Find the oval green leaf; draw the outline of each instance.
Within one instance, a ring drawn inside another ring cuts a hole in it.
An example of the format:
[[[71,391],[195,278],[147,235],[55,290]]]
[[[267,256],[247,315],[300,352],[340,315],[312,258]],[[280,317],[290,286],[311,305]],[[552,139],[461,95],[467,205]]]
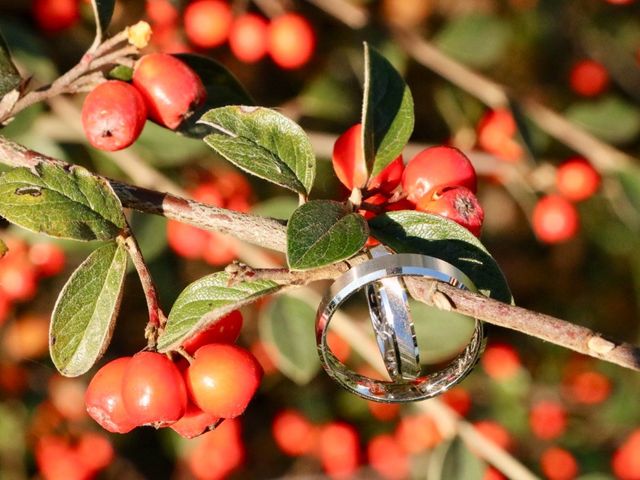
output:
[[[79,266],[66,283],[58,298],[52,314],[49,343],[51,357],[55,366],[63,375],[72,377],[80,375],[89,370],[102,355],[109,344],[120,304],[127,265],[127,252],[123,245],[113,242],[97,249]]]
[[[366,222],[360,214],[351,211],[344,203],[327,200],[316,200],[303,204],[292,214],[287,227],[287,258],[289,266],[293,269],[301,270],[319,267],[349,258],[362,249],[368,237],[368,230]]]
[[[0,33],[0,99],[5,95],[15,89],[21,84],[22,80],[17,69],[14,65],[7,43]]]
[[[120,201],[107,181],[78,166],[61,167],[56,165],[38,164],[34,170],[23,168],[15,168],[0,176],[0,214],[10,222],[32,231],[56,237],[80,240],[108,240],[116,237],[126,225]]]
[[[566,111],[566,115],[569,120],[605,141],[615,144],[625,144],[634,140],[640,132],[640,109],[629,101],[617,96],[610,95],[600,99],[590,100],[574,104]]]
[[[272,347],[273,357],[272,359],[280,371],[297,384],[304,385],[314,378],[320,367],[319,359],[316,350],[314,327],[316,311],[304,301],[289,295],[280,295],[272,300],[263,311],[258,325],[261,338]]]
[[[247,172],[281,186],[307,196],[312,188],[316,172],[315,158],[311,144],[306,134],[299,125],[276,111],[263,107],[229,106],[211,110],[201,117],[200,123],[213,127],[217,132],[207,135],[203,140],[217,153]]]
[[[365,42],[364,46],[365,68],[362,118],[364,155],[372,178],[379,173],[391,162],[401,154],[411,135],[414,127],[414,108],[413,99],[409,88],[390,62]]]
[[[472,280],[479,291],[485,295],[506,303],[512,302],[512,297],[506,280],[498,265],[478,239],[467,230],[456,223],[443,217],[415,211],[396,211],[377,216],[369,222],[373,236],[399,253],[418,253],[439,258],[452,264],[461,270]]]
[[[172,308],[166,325],[158,340],[158,351],[165,352],[173,350],[180,346],[186,338],[211,325],[218,319],[232,311],[250,303],[265,295],[273,293],[281,288],[277,283],[265,280],[250,282],[242,282],[229,286],[230,275],[224,272],[218,272],[200,279],[190,284],[177,298]]]

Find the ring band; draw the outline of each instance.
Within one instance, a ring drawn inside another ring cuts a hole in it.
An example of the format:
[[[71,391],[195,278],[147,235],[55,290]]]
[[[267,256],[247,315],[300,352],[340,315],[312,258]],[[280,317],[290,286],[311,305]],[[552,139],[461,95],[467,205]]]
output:
[[[384,364],[391,379],[397,381],[416,380],[421,374],[420,366],[419,351],[405,287],[401,278],[395,277],[387,277],[365,286],[365,292],[372,324]],[[370,249],[370,254],[373,259],[391,254],[387,248],[381,245]]]
[[[388,403],[416,401],[433,397],[447,390],[462,380],[472,369],[478,360],[486,344],[486,336],[482,321],[475,319],[474,334],[469,343],[457,357],[441,370],[422,376],[410,381],[381,381],[357,374],[341,363],[329,349],[327,343],[327,333],[329,324],[334,313],[348,298],[365,286],[389,277],[413,276],[430,278],[448,283],[458,288],[476,291],[475,286],[465,274],[451,264],[437,258],[416,254],[394,254],[374,258],[352,268],[337,279],[331,286],[319,306],[316,321],[316,339],[318,351],[322,365],[328,375],[349,391],[369,400]]]

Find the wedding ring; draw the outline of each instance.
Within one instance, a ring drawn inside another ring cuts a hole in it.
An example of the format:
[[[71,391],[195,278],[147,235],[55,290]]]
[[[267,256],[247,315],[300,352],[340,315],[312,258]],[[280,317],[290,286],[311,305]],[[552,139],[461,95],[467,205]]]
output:
[[[419,351],[405,287],[401,278],[397,277],[387,277],[365,286],[365,292],[372,324],[380,352],[390,378],[397,381],[408,380],[414,380],[420,376],[420,368]],[[382,257],[391,254],[386,247],[379,245],[369,250],[372,258]]]
[[[416,254],[391,254],[377,257],[355,266],[338,278],[331,286],[319,305],[316,321],[316,340],[321,363],[328,375],[349,391],[366,399],[385,403],[415,401],[430,398],[442,393],[461,381],[472,369],[477,362],[486,344],[486,334],[482,322],[476,319],[473,335],[468,344],[460,354],[441,370],[409,380],[395,378],[390,381],[377,380],[358,374],[347,367],[335,357],[327,345],[327,334],[329,324],[333,315],[342,304],[360,289],[383,279],[408,276],[429,278],[445,282],[462,289],[476,291],[475,286],[465,274],[451,264],[437,258]]]

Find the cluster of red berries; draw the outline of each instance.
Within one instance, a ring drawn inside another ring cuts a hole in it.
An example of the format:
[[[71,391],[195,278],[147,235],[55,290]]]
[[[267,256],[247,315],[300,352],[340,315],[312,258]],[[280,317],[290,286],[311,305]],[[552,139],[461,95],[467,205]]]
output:
[[[114,456],[114,450],[109,440],[102,435],[95,433],[84,433],[73,441],[67,438],[60,436],[49,435],[39,438],[35,447],[35,457],[38,468],[44,480],[67,480],[71,479],[88,480],[96,477],[98,473],[108,467]]]
[[[221,424],[213,431],[204,433],[199,439],[200,441],[188,451],[186,461],[190,471],[197,480],[221,480],[226,478],[237,468],[243,464],[245,457],[245,449],[242,438],[240,421],[236,419],[228,419]]]
[[[7,235],[2,237],[8,248],[6,255],[0,259],[0,323],[7,319],[14,303],[31,300],[36,294],[39,280],[43,278],[53,276],[61,272],[65,264],[65,255],[63,250],[55,244],[49,243],[38,243],[30,245],[21,239]]]
[[[238,243],[234,238],[220,233],[202,230],[196,227],[178,221],[168,220],[167,225],[167,241],[172,250],[182,257],[193,260],[202,259],[209,264],[215,266],[226,265],[236,258]],[[231,170],[224,170],[209,174],[205,180],[189,192],[191,197],[200,202],[213,206],[241,212],[249,212],[252,193],[251,186],[243,175]]]
[[[206,99],[206,92],[200,78],[190,67],[172,55],[156,53],[143,56],[136,64],[133,73],[132,83],[116,80],[110,80],[99,85],[87,95],[82,108],[82,122],[85,134],[91,145],[101,150],[114,151],[128,147],[138,138],[148,118],[174,131],[190,113]]]
[[[122,357],[105,364],[92,379],[84,396],[88,414],[109,432],[126,433],[138,426],[170,427],[185,438],[193,438],[212,428],[222,419],[234,418],[242,414],[259,386],[263,374],[260,365],[250,352],[234,344],[242,325],[242,315],[237,311],[228,315],[184,343],[182,347],[188,355],[194,355],[190,362],[182,359],[174,363],[168,356],[152,351],[142,351],[131,357]]]
[[[484,217],[484,213],[475,195],[477,188],[476,172],[469,159],[459,150],[453,147],[443,146],[430,147],[420,152],[405,165],[401,154],[375,177],[368,179],[362,146],[362,125],[357,123],[340,136],[335,143],[332,156],[334,170],[339,180],[350,190],[361,189],[362,193],[361,213],[368,219],[378,213],[387,211],[413,209],[443,216],[460,224],[476,236],[479,236]]]

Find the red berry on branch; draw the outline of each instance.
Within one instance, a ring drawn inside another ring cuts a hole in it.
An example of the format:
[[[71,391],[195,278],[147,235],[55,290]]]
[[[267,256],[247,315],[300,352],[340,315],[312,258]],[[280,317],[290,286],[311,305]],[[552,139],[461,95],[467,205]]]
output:
[[[575,157],[568,160],[559,166],[556,172],[556,185],[559,193],[570,201],[581,201],[589,198],[596,193],[600,185],[601,181],[600,175],[585,158]]]
[[[575,236],[579,228],[579,216],[575,207],[569,201],[558,195],[550,195],[544,197],[539,200],[534,209],[532,216],[532,224],[534,232],[540,241],[551,244],[567,241]]]
[[[338,137],[334,145],[332,159],[333,168],[338,178],[342,184],[350,190],[357,188],[363,188],[367,182],[368,174],[363,152],[362,147],[362,127],[359,122],[351,127]]]
[[[182,374],[173,362],[161,353],[143,351],[134,355],[126,366],[122,381],[122,396],[125,408],[134,422],[139,425],[149,425],[160,427],[169,425],[177,421],[183,416],[187,406],[187,394]]]
[[[114,151],[123,149],[129,146],[139,137],[147,118],[147,110],[144,99],[139,91],[128,83],[117,80],[110,80],[99,85],[88,94],[83,104],[82,111],[82,123],[85,134],[90,144],[96,148],[108,151]]]
[[[557,447],[552,447],[544,451],[540,459],[541,470],[548,480],[572,480],[578,475],[579,469],[578,464],[574,456],[567,450]]]
[[[437,214],[454,221],[468,230],[478,238],[480,235],[481,229],[484,218],[484,212],[475,195],[467,188],[460,186],[454,187],[446,187],[420,199],[416,206],[416,210]]]
[[[233,19],[233,14],[230,6],[226,1],[218,0],[198,0],[187,5],[183,17],[186,36],[193,45],[203,48],[209,48],[216,47],[223,44],[227,40]]]
[[[408,199],[414,203],[418,203],[422,198],[431,196],[435,191],[444,187],[455,186],[464,186],[474,194],[477,189],[477,181],[475,169],[464,153],[454,147],[442,146],[437,146],[425,149],[416,155],[405,167],[402,179],[402,185]]]
[[[255,357],[248,351],[235,345],[221,344],[212,344],[201,347],[195,354],[195,358],[187,370],[186,375],[187,388],[194,403],[204,411],[222,418],[232,418],[242,414],[258,388],[263,374],[262,369]]]
[[[306,64],[310,59],[315,48],[316,41],[314,32],[310,24],[303,16],[293,13],[287,13],[272,20],[268,28],[267,49],[276,64],[285,69],[292,69],[299,68]]]
[[[37,24],[43,30],[47,32],[54,33],[71,27],[80,19],[79,0],[34,0],[32,7],[33,14]]]
[[[546,440],[554,439],[562,435],[565,431],[567,424],[567,413],[565,407],[560,403],[553,401],[541,401],[532,406],[529,416],[529,424],[534,435],[541,439]]]
[[[300,456],[310,453],[316,446],[317,441],[318,429],[305,417],[301,413],[294,410],[283,410],[275,416],[272,426],[272,433],[275,441],[279,448],[286,454],[290,456]]]
[[[88,414],[106,430],[116,433],[127,433],[137,426],[136,422],[131,418],[124,405],[122,397],[122,381],[125,369],[132,357],[122,357],[108,363],[98,370],[90,382],[85,394],[85,403]]]
[[[209,430],[210,427],[214,427],[219,418],[209,413],[204,412],[198,407],[189,401],[186,411],[183,416],[177,422],[170,425],[170,428],[184,438],[190,439],[201,435],[205,432]]]
[[[491,153],[504,160],[511,161],[516,161],[523,157],[523,149],[514,138],[517,132],[517,125],[510,111],[506,109],[496,109],[488,112],[482,117],[478,124],[478,145],[487,152]]]
[[[608,72],[604,66],[598,62],[591,60],[582,60],[574,64],[570,72],[570,85],[573,91],[580,95],[587,97],[594,97],[604,92],[609,84],[609,76]]]
[[[59,247],[52,243],[38,243],[31,246],[28,256],[30,261],[36,268],[39,274],[46,277],[53,276],[59,273],[63,270],[65,263],[65,252]]]
[[[202,346],[214,343],[233,344],[238,338],[243,322],[243,317],[239,310],[235,310],[221,318],[216,320],[212,325],[198,332],[183,343],[182,346],[188,354],[192,355]]]
[[[256,62],[265,56],[267,52],[267,35],[268,25],[266,20],[262,17],[258,15],[249,13],[238,17],[233,23],[229,35],[229,46],[232,53],[240,60],[247,63],[252,63]]]
[[[333,478],[347,478],[357,470],[360,462],[360,450],[358,434],[352,425],[342,422],[334,422],[326,425],[321,428],[319,440],[319,458],[326,473]]]
[[[149,117],[156,122],[174,131],[206,98],[206,92],[199,76],[186,64],[172,55],[160,53],[154,53],[142,57],[137,63],[135,67],[132,80],[135,87],[141,92],[148,109]]]

